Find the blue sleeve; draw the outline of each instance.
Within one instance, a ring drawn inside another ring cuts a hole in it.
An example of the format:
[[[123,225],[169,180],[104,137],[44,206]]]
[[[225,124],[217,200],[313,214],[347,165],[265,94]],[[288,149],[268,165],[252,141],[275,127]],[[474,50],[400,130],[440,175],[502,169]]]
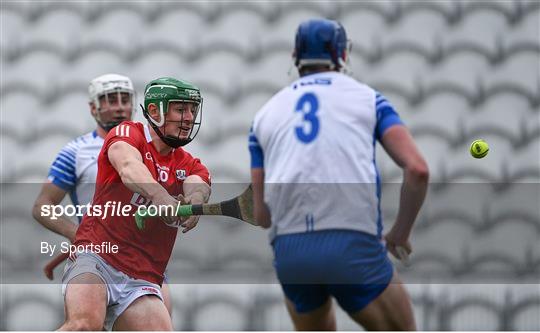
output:
[[[52,183],[64,190],[69,192],[75,188],[76,182],[76,152],[75,147],[68,143],[58,154],[56,158],[52,164],[49,171],[48,178]]]
[[[395,125],[402,125],[404,124],[395,110],[391,104],[387,100],[384,96],[377,92],[375,105],[377,120],[375,131],[375,135],[377,140],[381,140],[386,130]]]
[[[264,157],[262,149],[254,132],[253,131],[253,127],[251,127],[249,137],[249,149],[251,157],[251,168],[263,168],[264,166]]]

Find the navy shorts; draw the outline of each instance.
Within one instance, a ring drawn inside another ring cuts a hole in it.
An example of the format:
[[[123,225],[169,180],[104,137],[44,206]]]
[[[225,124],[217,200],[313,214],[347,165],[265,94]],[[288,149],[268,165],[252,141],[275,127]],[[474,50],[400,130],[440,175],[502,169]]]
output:
[[[348,230],[323,230],[313,232],[282,235],[278,236],[274,239],[273,246],[275,259],[274,263],[279,281],[286,296],[294,305],[298,313],[304,313],[312,311],[324,304],[330,296],[334,297],[342,308],[349,313],[354,313],[362,309],[381,294],[390,283],[393,275],[393,266],[388,258],[386,249],[377,237],[363,232]]]

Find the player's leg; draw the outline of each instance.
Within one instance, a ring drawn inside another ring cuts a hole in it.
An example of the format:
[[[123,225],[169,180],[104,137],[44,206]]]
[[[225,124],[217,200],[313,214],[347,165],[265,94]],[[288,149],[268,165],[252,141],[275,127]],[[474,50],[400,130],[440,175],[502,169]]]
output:
[[[66,319],[63,325],[58,329],[61,331],[98,331],[102,330],[105,321],[107,302],[107,289],[101,278],[94,274],[90,273],[83,273],[71,279],[67,285],[65,292],[65,309]]]
[[[336,322],[331,299],[327,289],[323,283],[327,267],[325,259],[329,252],[319,246],[327,239],[325,231],[315,233],[304,233],[281,235],[275,238],[273,244],[276,272],[286,299],[286,305],[296,330],[306,330],[319,331],[336,329]]]
[[[171,317],[165,305],[161,289],[159,285],[140,279],[134,279],[121,272],[117,271],[114,274],[124,277],[120,292],[121,296],[117,298],[115,303],[108,309],[105,325],[108,329],[136,331],[140,330],[147,331],[172,331],[172,325]]]
[[[337,327],[336,324],[336,320],[331,298],[329,297],[325,303],[319,307],[309,312],[297,312],[295,304],[286,298],[286,306],[292,320],[294,326],[297,331],[335,331]]]
[[[154,295],[143,295],[134,300],[128,307],[116,320],[113,326],[113,330],[126,331],[172,331],[172,325],[171,318],[163,301],[158,297]]]
[[[361,310],[354,313],[350,313],[351,318],[368,330],[399,331],[397,330],[415,331],[416,326],[411,301],[407,292],[396,273],[395,272],[392,281],[381,294]]]
[[[172,302],[170,289],[169,284],[164,282],[161,288],[162,295],[163,297],[163,301],[166,307],[168,312],[172,319]]]
[[[358,323],[368,330],[415,330],[414,319],[409,297],[400,282],[388,257],[385,249],[379,238],[369,234],[360,232],[340,232],[341,257],[332,271],[333,282],[328,285],[329,293],[334,296],[341,307]]]

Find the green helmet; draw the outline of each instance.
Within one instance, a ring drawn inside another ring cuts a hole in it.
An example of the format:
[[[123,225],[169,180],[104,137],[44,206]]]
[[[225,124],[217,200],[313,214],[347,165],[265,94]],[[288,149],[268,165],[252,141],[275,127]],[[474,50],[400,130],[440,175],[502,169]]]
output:
[[[194,139],[200,128],[202,116],[202,97],[200,93],[200,89],[191,83],[168,77],[164,77],[152,81],[146,85],[144,99],[143,114],[153,128],[162,140],[168,145],[174,148],[186,145]],[[168,111],[170,102],[179,102],[192,103],[195,111],[194,116],[194,121],[191,127],[188,137],[183,139],[181,138],[163,134],[159,128],[166,123],[166,115]],[[155,104],[159,109],[160,117],[158,122],[150,116],[147,111],[150,104]]]

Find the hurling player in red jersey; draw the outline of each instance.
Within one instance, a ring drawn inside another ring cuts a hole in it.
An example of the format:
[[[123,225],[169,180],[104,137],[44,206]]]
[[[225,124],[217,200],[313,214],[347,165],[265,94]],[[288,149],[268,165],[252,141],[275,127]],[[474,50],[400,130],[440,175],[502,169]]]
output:
[[[137,229],[133,215],[139,205],[175,208],[180,201],[197,204],[207,202],[210,194],[210,174],[202,163],[181,148],[193,140],[200,126],[200,110],[202,99],[198,88],[186,82],[170,78],[161,78],[151,82],[146,86],[143,113],[149,125],[127,121],[120,124],[108,133],[98,159],[98,173],[92,211],[85,216],[77,232],[74,245],[81,249],[117,248],[117,251],[80,251],[71,257],[63,276],[63,290],[65,301],[66,320],[60,330],[100,330],[104,328],[118,330],[172,330],[172,322],[166,308],[159,288],[174,245],[178,226],[186,233],[197,225],[198,217],[183,219],[174,216],[173,209],[164,210],[167,214],[159,218],[148,219],[143,230]],[[124,214],[127,206],[130,214]]]

